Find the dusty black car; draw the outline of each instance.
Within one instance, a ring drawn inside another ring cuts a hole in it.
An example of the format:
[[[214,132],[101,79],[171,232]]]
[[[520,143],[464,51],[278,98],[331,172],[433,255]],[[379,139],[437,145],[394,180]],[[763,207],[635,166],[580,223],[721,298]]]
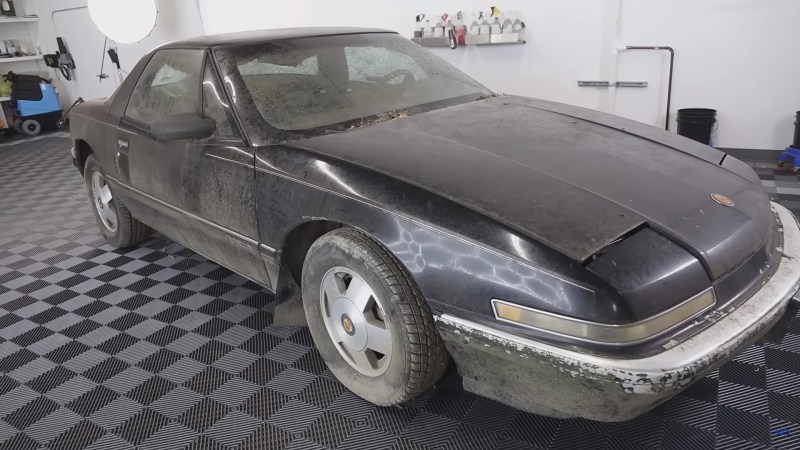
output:
[[[74,162],[84,177],[101,232],[116,246],[135,245],[154,229],[275,292],[277,323],[308,325],[323,358],[340,381],[363,398],[382,406],[405,403],[437,382],[452,357],[468,390],[540,414],[617,421],[637,416],[679,392],[767,332],[789,310],[800,283],[800,230],[790,211],[770,202],[752,168],[724,153],[658,129],[602,113],[529,98],[497,95],[396,33],[362,29],[292,29],[203,37],[167,44],[144,57],[110,99],[86,102],[71,113]]]

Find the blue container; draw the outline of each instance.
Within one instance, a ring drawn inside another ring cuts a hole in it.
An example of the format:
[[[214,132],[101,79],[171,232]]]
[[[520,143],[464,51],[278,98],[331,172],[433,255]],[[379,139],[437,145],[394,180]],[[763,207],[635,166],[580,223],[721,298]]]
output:
[[[37,101],[27,100],[17,100],[16,110],[22,121],[31,116],[56,112],[60,115],[61,111],[61,106],[55,89],[53,85],[45,82],[40,82],[39,84],[42,94],[42,99]]]

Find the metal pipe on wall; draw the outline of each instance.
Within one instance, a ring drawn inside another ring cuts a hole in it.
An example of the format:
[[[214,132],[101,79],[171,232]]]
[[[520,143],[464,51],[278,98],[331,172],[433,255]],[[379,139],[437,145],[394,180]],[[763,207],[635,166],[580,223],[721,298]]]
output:
[[[665,51],[669,51],[670,53],[669,73],[668,80],[668,87],[666,111],[665,130],[669,130],[669,125],[671,101],[671,97],[673,77],[674,59],[675,53],[673,48],[668,46],[627,46],[625,50],[642,50]]]

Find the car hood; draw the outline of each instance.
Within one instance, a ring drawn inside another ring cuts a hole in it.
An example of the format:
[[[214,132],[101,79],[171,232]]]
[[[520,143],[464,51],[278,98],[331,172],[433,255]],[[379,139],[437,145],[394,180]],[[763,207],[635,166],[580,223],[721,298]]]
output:
[[[712,278],[718,278],[764,244],[771,225],[769,199],[749,168],[721,152],[672,133],[615,116],[562,104],[504,95],[329,135],[292,142],[295,146],[366,167],[435,193],[483,214],[581,262],[634,229],[647,225],[693,252],[701,260]],[[734,201],[734,206],[726,207],[711,199],[715,192]],[[736,173],[719,165],[735,167]]]

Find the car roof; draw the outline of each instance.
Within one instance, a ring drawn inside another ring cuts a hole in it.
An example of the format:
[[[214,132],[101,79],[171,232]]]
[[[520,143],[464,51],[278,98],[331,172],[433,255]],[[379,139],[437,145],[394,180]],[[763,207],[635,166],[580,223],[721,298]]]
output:
[[[164,45],[159,48],[209,48],[223,46],[233,46],[264,43],[270,41],[294,38],[354,34],[387,33],[397,33],[393,31],[380,29],[345,27],[308,27],[306,28],[292,28],[261,30],[201,36],[175,41]]]

